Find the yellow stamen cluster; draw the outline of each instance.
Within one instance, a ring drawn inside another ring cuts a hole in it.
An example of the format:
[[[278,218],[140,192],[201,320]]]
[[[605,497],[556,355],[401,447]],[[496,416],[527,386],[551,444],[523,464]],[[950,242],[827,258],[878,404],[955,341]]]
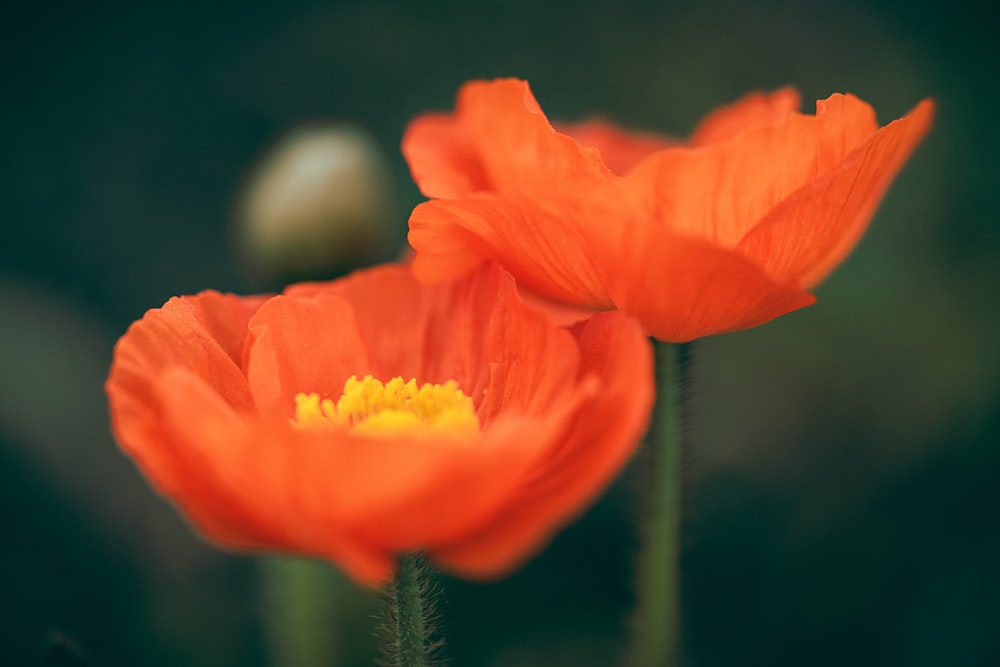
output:
[[[467,436],[478,433],[479,424],[471,398],[465,395],[453,379],[441,384],[426,383],[418,387],[415,378],[405,382],[399,376],[384,384],[370,375],[359,381],[355,375],[346,381],[342,395],[335,404],[331,399],[321,399],[317,393],[299,393],[295,398],[295,417],[291,422],[298,428],[342,429],[369,435],[415,433]]]

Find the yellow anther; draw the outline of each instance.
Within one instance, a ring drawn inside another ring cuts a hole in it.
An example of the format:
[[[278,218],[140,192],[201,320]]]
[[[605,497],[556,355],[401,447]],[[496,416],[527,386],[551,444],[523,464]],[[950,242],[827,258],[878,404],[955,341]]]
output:
[[[471,398],[465,395],[453,379],[441,384],[426,383],[418,387],[415,378],[405,382],[399,376],[384,384],[370,375],[359,381],[355,375],[346,381],[342,395],[335,403],[314,393],[300,393],[295,398],[295,417],[291,423],[300,428],[330,428],[350,430],[368,435],[419,433],[439,435],[453,434],[462,436],[473,435],[480,429]]]

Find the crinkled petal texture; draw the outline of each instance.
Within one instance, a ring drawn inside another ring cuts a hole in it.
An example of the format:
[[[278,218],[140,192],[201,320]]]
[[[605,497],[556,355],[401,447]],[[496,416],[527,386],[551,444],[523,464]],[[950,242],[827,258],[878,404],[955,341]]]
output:
[[[453,283],[429,287],[418,284],[405,266],[379,267],[329,283],[302,284],[272,298],[242,298],[210,292],[172,299],[134,324],[117,344],[107,387],[115,437],[156,488],[175,503],[207,538],[229,548],[297,553],[332,559],[363,583],[378,584],[390,577],[397,554],[419,549],[452,573],[478,579],[503,575],[542,547],[553,533],[590,503],[632,454],[646,426],[653,396],[651,349],[638,322],[616,313],[600,313],[569,328],[558,327],[543,313],[523,303],[509,274],[490,264]],[[381,433],[373,436],[342,428],[305,429],[293,424],[296,394],[313,392],[336,401],[348,377],[370,375],[385,381],[395,377],[433,383],[454,380],[472,400],[480,425],[478,434]]]
[[[620,309],[639,318],[652,336],[673,342],[752,327],[814,302],[809,290],[828,275],[857,244],[891,181],[931,127],[934,102],[926,99],[904,117],[880,128],[870,106],[852,95],[837,94],[817,103],[816,115],[798,113],[799,95],[788,87],[769,94],[754,93],[707,116],[686,144],[615,128],[602,120],[552,128],[523,80],[472,82],[462,88],[454,114],[416,118],[404,136],[403,149],[419,187],[432,200],[419,205],[411,215],[409,240],[416,252],[414,271],[421,280],[432,282],[459,276],[486,260],[500,262],[529,290],[554,300],[593,309]]]

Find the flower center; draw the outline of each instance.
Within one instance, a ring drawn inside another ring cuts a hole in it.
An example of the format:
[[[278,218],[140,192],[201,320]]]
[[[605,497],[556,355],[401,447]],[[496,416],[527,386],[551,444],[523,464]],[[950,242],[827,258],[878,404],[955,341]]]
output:
[[[442,384],[426,383],[418,387],[415,378],[405,383],[401,377],[394,378],[385,384],[369,375],[360,381],[355,375],[346,380],[342,396],[335,402],[330,399],[321,399],[317,393],[298,393],[295,398],[295,416],[291,423],[298,428],[313,429],[335,428],[370,435],[394,435],[406,433],[422,433],[438,435],[451,434],[461,436],[475,435],[479,430],[479,423],[471,399],[462,392],[455,381],[450,380]]]

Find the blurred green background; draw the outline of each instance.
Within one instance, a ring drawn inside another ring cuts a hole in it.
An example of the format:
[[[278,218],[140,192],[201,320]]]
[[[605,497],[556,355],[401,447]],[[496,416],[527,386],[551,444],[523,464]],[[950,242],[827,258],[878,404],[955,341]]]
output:
[[[421,200],[397,148],[407,120],[424,110],[449,108],[462,80],[503,75],[526,77],[550,117],[573,120],[599,112],[636,127],[684,135],[706,111],[756,88],[798,85],[806,107],[835,91],[852,91],[873,104],[884,124],[929,95],[939,100],[937,126],[894,184],[860,249],[818,290],[819,304],[756,330],[702,341],[696,346],[683,565],[684,649],[687,665],[831,665],[982,666],[1000,664],[1000,484],[1000,356],[997,345],[1000,232],[996,211],[998,142],[995,27],[988,5],[710,0],[699,2],[391,2],[175,3],[47,3],[7,9],[0,34],[0,665],[292,665],[296,657],[269,658],[274,636],[314,633],[329,665],[371,665],[375,600],[328,568],[288,570],[288,563],[224,554],[206,545],[149,489],[110,439],[102,387],[114,341],[141,313],[174,295],[209,288],[245,292],[280,288],[281,277],[254,269],[234,243],[239,197],[264,152],[291,129],[323,121],[346,121],[369,131],[387,163],[393,216],[383,246],[343,257],[329,273],[401,252],[408,210]],[[439,623],[456,666],[617,665],[633,599],[630,571],[636,519],[629,493],[634,466],[598,505],[512,578],[488,586],[443,579]],[[301,615],[289,598],[317,609],[276,629],[261,620],[281,608]]]

